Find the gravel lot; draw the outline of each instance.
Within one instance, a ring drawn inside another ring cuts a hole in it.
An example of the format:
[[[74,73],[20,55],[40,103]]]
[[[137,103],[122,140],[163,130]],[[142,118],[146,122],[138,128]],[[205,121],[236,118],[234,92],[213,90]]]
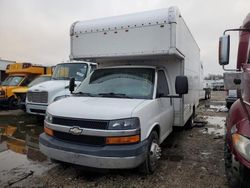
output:
[[[159,167],[153,175],[146,176],[139,173],[136,169],[132,170],[115,170],[98,172],[92,169],[84,169],[81,167],[64,164],[53,164],[44,157],[42,160],[36,160],[40,154],[34,155],[33,159],[28,159],[29,163],[25,163],[21,165],[11,165],[14,167],[9,169],[2,165],[4,161],[3,155],[8,156],[8,152],[14,152],[9,149],[2,151],[1,146],[5,142],[0,138],[0,187],[7,186],[20,187],[114,187],[186,187],[228,187],[224,170],[223,150],[224,140],[224,130],[225,118],[227,113],[224,104],[224,92],[213,92],[212,97],[210,101],[201,101],[200,105],[197,111],[196,123],[192,129],[173,132],[162,145],[162,156],[159,163]],[[20,112],[0,111],[0,126],[7,125],[11,119],[12,126],[16,121],[22,126],[27,126],[26,122],[32,118]],[[39,123],[34,118],[28,127],[37,126],[41,128],[41,122]],[[27,153],[12,156],[18,160],[22,157],[28,157]],[[33,131],[37,133],[37,128],[33,127]]]

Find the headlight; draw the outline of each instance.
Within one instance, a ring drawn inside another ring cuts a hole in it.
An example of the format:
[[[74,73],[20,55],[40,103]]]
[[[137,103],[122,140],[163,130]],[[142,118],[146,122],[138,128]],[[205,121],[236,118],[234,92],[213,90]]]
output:
[[[243,157],[248,160],[250,160],[250,140],[247,138],[239,134],[234,134],[232,135],[233,143],[236,149],[242,156]]]
[[[125,119],[113,120],[109,122],[109,126],[108,129],[113,130],[124,130],[135,129],[139,129],[140,127],[140,125],[139,118],[127,118],[129,119]]]
[[[59,96],[54,99],[53,102],[60,100],[64,98],[66,98],[70,96],[71,95],[61,95],[63,96]]]
[[[45,119],[48,123],[52,123],[53,117],[52,115],[47,112],[46,113]]]

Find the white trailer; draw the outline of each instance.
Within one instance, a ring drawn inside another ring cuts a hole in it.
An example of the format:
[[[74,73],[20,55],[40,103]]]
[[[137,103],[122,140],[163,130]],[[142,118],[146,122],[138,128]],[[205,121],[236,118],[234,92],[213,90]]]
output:
[[[156,167],[156,162],[160,155],[160,145],[172,131],[174,126],[183,127],[186,123],[190,124],[199,101],[200,90],[202,90],[200,76],[201,65],[199,48],[177,8],[172,8],[151,11],[128,15],[73,23],[70,33],[71,41],[71,59],[98,62],[98,69],[85,79],[72,96],[49,105],[45,121],[45,133],[40,136],[40,150],[51,158],[85,166],[100,168],[133,168],[139,166],[147,173],[152,173]],[[80,141],[81,145],[75,143]]]

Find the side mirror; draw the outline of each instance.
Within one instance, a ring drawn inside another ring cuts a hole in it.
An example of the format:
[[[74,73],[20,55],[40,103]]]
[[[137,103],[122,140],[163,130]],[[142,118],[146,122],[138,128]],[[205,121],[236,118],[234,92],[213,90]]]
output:
[[[222,35],[224,36],[220,37],[219,42],[219,64],[221,65],[225,65],[229,64],[230,47],[230,35]]]
[[[188,92],[188,78],[185,76],[177,76],[175,82],[175,89],[177,94],[180,95],[187,94]]]
[[[75,78],[71,78],[69,84],[69,91],[72,93],[74,91],[75,87]]]

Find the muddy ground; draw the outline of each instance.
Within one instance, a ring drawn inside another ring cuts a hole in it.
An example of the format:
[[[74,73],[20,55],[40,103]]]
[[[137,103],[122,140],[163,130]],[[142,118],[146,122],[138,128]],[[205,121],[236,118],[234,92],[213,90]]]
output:
[[[227,114],[224,99],[224,92],[212,92],[212,98],[208,101],[201,101],[198,109],[196,110],[197,114],[195,126],[191,129],[187,130],[173,132],[162,145],[162,156],[159,163],[159,167],[153,175],[146,176],[139,173],[136,169],[132,170],[115,170],[98,172],[92,169],[85,169],[81,167],[63,164],[53,164],[43,155],[39,152],[38,143],[38,135],[43,131],[41,119],[37,119],[18,110],[12,111],[0,110],[0,187],[99,187],[177,187],[184,188],[193,187],[228,187],[224,170],[223,150],[224,140],[224,129],[225,119]]]

